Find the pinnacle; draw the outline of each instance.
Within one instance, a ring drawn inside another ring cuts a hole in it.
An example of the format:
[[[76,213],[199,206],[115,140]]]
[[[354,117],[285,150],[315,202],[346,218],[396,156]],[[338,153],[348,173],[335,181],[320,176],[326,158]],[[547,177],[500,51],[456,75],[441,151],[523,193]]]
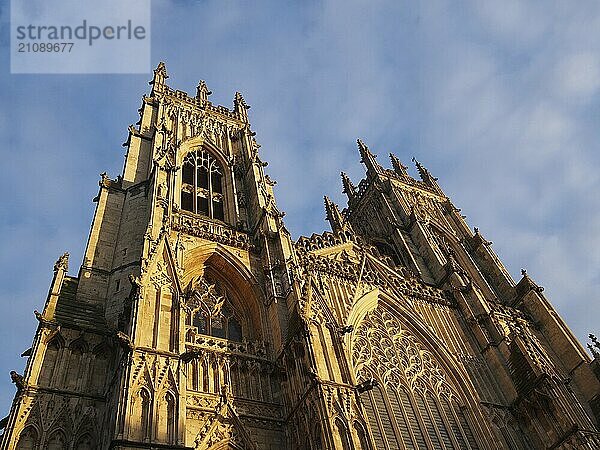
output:
[[[341,174],[342,182],[343,186],[343,190],[342,192],[346,194],[350,197],[354,196],[356,192],[356,188],[346,173],[342,171]]]
[[[164,76],[166,78],[168,78],[168,76],[165,63],[162,61],[161,60],[154,71],[154,74],[160,74]]]

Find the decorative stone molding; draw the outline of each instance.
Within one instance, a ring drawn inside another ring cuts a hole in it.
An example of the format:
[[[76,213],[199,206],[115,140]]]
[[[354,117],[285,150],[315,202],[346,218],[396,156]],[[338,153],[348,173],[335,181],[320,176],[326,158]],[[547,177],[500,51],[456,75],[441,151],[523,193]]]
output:
[[[248,235],[224,224],[217,223],[217,222],[204,217],[185,213],[181,211],[182,212],[173,214],[173,220],[172,229],[189,235],[221,243],[233,247],[239,248],[245,250],[251,250],[251,245]]]

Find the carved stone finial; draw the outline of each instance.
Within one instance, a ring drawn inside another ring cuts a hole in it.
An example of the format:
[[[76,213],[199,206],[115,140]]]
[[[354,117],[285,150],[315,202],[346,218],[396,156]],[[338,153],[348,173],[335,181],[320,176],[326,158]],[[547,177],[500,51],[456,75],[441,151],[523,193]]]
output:
[[[99,182],[99,186],[102,187],[109,187],[111,182],[110,178],[106,172],[102,172],[100,175],[101,178]]]
[[[516,288],[517,296],[522,299],[529,291],[533,290],[538,293],[542,293],[544,291],[544,287],[538,285],[532,280],[528,274],[526,269],[522,268],[521,271],[522,277],[518,284],[517,282]]]
[[[400,176],[408,176],[407,167],[403,165],[399,159],[392,153],[389,154],[392,164],[393,168],[396,174]]]
[[[324,201],[326,213],[326,220],[328,220],[330,224],[332,231],[335,232],[339,231],[345,228],[345,221],[338,207],[328,196],[324,196]]]
[[[589,336],[589,337],[592,342],[594,346],[600,350],[600,343],[595,335],[590,333]]]
[[[412,159],[413,163],[414,162],[417,169],[419,173],[421,180],[428,185],[432,187],[437,187],[436,183],[437,179],[437,178],[432,176],[428,170],[428,169],[423,166],[414,156]]]
[[[356,188],[348,176],[345,172],[341,172],[342,183],[343,185],[343,191],[341,191],[347,195],[349,199],[353,199],[356,195]]]
[[[358,148],[361,158],[361,163],[363,163],[367,169],[367,174],[371,174],[379,172],[381,168],[379,164],[377,163],[376,158],[377,156],[373,154],[365,143],[361,139],[357,139]]]
[[[592,355],[596,360],[596,358],[600,359],[600,352],[597,351],[600,350],[600,343],[596,337],[595,335],[590,333],[588,336],[592,343],[592,344],[587,343],[589,344],[586,345]]]
[[[161,60],[154,71],[155,76],[158,74],[165,77],[166,78],[168,78],[168,75],[166,70],[166,66],[164,62],[162,61]]]
[[[271,179],[269,175],[265,175],[265,182],[270,186],[275,186],[277,183],[277,181]]]
[[[234,101],[234,111],[242,120],[247,121],[248,117],[247,115],[247,111],[250,107],[245,101],[241,93],[236,91]]]
[[[153,73],[153,79],[149,83],[152,87],[152,94],[159,93],[163,92],[165,88],[165,82],[169,77],[166,68],[165,63],[161,61],[156,68]]]
[[[54,265],[54,272],[56,272],[60,270],[62,270],[65,272],[69,271],[68,270],[69,254],[70,253],[66,252],[58,258]]]

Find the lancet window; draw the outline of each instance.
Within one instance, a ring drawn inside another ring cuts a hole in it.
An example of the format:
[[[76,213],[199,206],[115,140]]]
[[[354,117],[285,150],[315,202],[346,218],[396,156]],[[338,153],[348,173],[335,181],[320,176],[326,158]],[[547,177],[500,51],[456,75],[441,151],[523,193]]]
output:
[[[38,448],[38,434],[34,427],[30,426],[26,428],[21,434],[18,441],[17,448],[24,450],[34,450]]]
[[[182,171],[181,209],[185,210],[219,220],[224,220],[223,172],[221,165],[211,153],[202,148],[196,151],[188,153],[183,160]]]

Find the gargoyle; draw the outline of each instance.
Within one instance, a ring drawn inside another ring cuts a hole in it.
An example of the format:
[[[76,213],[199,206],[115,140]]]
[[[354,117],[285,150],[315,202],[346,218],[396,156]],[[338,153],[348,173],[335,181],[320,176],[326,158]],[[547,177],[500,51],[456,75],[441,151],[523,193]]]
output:
[[[18,393],[24,389],[25,385],[24,377],[13,370],[13,371],[10,372],[10,375],[12,382],[16,385]]]

